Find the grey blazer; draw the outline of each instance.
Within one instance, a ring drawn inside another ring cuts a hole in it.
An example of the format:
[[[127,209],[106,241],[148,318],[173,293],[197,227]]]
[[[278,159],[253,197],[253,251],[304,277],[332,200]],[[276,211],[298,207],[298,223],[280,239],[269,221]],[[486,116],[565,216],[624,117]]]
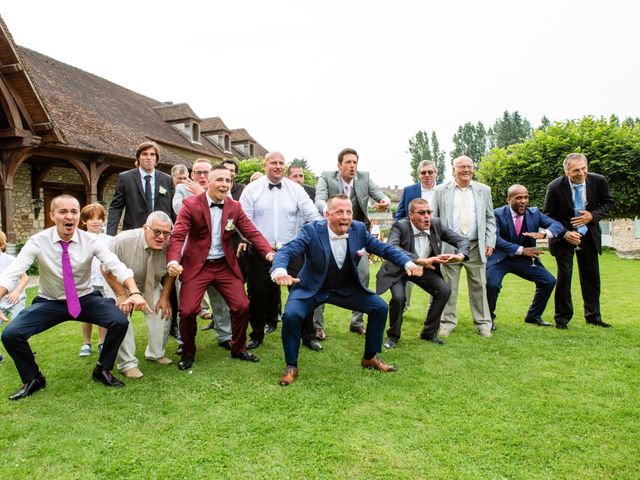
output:
[[[472,188],[474,199],[477,224],[478,238],[478,248],[482,263],[486,263],[485,248],[490,247],[495,248],[496,240],[496,224],[491,195],[491,191],[490,187],[479,182],[473,181]],[[453,228],[453,204],[455,188],[455,182],[452,180],[435,187],[432,202],[433,216],[440,218],[442,225],[449,228]],[[452,246],[446,245],[443,249],[443,253],[455,253]]]
[[[365,223],[369,222],[367,211],[370,197],[377,202],[388,198],[374,182],[370,178],[368,172],[357,171],[354,181],[354,186],[359,205],[365,216]],[[321,175],[316,186],[315,204],[321,215],[323,215],[327,200],[332,196],[338,194],[344,194],[343,183],[339,171],[325,171]]]

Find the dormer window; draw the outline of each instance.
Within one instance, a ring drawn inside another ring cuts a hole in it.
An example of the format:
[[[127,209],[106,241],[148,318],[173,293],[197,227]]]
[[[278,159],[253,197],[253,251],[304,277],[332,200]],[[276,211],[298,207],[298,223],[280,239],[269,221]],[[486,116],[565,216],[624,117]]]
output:
[[[224,143],[223,147],[225,151],[230,151],[231,149],[230,140],[230,136],[228,135],[224,135]]]
[[[200,127],[197,123],[193,123],[191,126],[191,141],[194,143],[200,143]]]

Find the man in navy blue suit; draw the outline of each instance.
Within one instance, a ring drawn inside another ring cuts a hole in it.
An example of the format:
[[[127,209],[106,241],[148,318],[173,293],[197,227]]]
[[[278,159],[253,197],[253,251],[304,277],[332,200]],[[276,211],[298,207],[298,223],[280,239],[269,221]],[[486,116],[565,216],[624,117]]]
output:
[[[435,163],[430,160],[424,160],[419,163],[417,171],[420,182],[408,186],[404,188],[394,219],[399,220],[409,215],[409,205],[411,201],[417,198],[422,198],[426,200],[431,204],[433,194],[433,190],[436,185],[437,175],[437,168]]]
[[[285,353],[286,367],[279,383],[284,387],[294,382],[298,375],[298,356],[300,345],[302,320],[321,304],[328,303],[352,310],[356,310],[369,314],[366,332],[364,356],[361,363],[364,368],[371,368],[383,372],[393,372],[396,368],[383,362],[378,355],[381,350],[388,308],[387,303],[361,283],[358,276],[358,261],[367,261],[367,252],[380,256],[405,269],[408,275],[422,276],[423,269],[412,262],[408,256],[395,247],[381,242],[373,237],[362,222],[354,221],[351,202],[346,195],[334,195],[328,200],[325,214],[326,220],[312,222],[304,226],[298,236],[278,251],[274,260],[271,278],[278,285],[292,286],[282,320],[282,340]],[[290,260],[304,254],[305,262],[298,279],[288,275],[286,269]]]
[[[525,322],[541,326],[550,326],[551,324],[542,320],[542,315],[556,283],[555,278],[542,264],[538,256],[545,252],[536,249],[536,239],[553,238],[561,234],[564,229],[562,225],[544,214],[537,208],[528,208],[529,200],[528,190],[523,185],[512,185],[508,190],[507,205],[494,210],[497,229],[495,252],[488,258],[487,269],[487,297],[492,320],[492,329],[495,329],[495,311],[498,295],[502,287],[502,280],[506,274],[513,273],[536,284],[536,289],[532,303],[525,317]],[[544,232],[538,232],[542,228]]]

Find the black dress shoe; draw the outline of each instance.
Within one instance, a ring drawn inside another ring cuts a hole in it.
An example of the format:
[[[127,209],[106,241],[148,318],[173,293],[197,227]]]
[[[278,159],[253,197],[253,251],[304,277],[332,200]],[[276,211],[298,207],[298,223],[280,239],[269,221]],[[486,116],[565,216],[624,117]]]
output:
[[[254,340],[252,339],[247,343],[246,348],[250,350],[258,347],[261,345],[262,341]]]
[[[232,353],[231,356],[234,360],[235,359],[251,362],[259,362],[259,358],[252,354],[246,351],[242,351],[242,352],[236,354]]]
[[[539,326],[550,326],[553,324],[543,321],[542,319],[538,318],[525,318],[525,323],[538,325]]]
[[[264,331],[265,335],[271,334],[277,330],[277,325],[269,325],[269,324],[265,326]]]
[[[397,344],[397,340],[390,338],[388,338],[386,342],[382,345],[387,349],[391,349],[395,348],[396,344]]]
[[[178,349],[176,351],[176,355],[182,355],[183,351],[183,348],[181,344]]]
[[[108,370],[97,364],[93,371],[92,376],[93,380],[98,381],[109,387],[121,387],[125,385],[123,382],[114,377],[110,370]]]
[[[366,332],[365,328],[363,326],[359,326],[355,325],[357,326],[350,326],[350,332],[355,333],[359,335],[364,335]]]
[[[218,346],[225,349],[229,351],[231,350],[231,342],[230,340],[226,340],[228,341],[218,342]]]
[[[609,328],[613,325],[604,322],[600,320],[595,320],[597,321],[587,321],[587,324],[597,326],[604,328]]]
[[[426,341],[436,344],[440,345],[444,345],[445,343],[443,340],[439,339],[436,335],[426,336],[421,335],[420,338]]]
[[[21,389],[9,397],[9,400],[20,400],[29,396],[46,386],[46,381],[44,376],[40,372],[36,377],[30,381],[24,384]]]
[[[323,349],[322,345],[317,341],[317,340],[314,339],[310,340],[303,340],[303,345],[313,351],[322,351]]]
[[[568,329],[568,328],[567,324],[557,324],[554,326],[558,329],[564,330]]]
[[[183,356],[178,364],[178,368],[181,370],[187,370],[191,368],[194,362],[194,358],[189,356]]]

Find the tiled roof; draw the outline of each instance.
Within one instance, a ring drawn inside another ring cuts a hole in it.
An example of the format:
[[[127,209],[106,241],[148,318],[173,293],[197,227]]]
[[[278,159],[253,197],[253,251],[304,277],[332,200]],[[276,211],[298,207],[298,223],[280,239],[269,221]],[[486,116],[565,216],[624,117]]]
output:
[[[201,130],[203,133],[210,132],[214,132],[223,130],[228,132],[232,132],[231,131],[222,120],[220,117],[214,117],[210,118],[202,119],[201,124]]]
[[[198,119],[197,115],[193,111],[189,105],[185,103],[181,103],[177,104],[167,104],[154,107],[154,109],[161,117],[164,121],[169,122],[180,120],[194,119]]]

